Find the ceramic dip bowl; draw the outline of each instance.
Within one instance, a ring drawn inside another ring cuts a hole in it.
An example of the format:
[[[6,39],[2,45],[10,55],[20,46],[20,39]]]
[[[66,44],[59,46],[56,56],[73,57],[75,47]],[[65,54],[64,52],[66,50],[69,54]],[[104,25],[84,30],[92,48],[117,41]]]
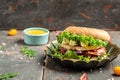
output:
[[[24,42],[29,45],[37,45],[46,44],[48,42],[49,34],[49,30],[44,28],[34,27],[32,28],[30,28],[24,29],[23,34],[24,32]]]

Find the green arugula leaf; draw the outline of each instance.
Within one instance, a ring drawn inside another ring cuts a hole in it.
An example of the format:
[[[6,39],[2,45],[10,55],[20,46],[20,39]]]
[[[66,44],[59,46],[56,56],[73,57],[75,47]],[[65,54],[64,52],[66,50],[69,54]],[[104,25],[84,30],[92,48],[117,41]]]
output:
[[[61,58],[63,57],[61,53],[59,51],[59,46],[57,46],[57,47],[52,49],[52,50],[54,53],[55,54],[51,54],[51,56]]]
[[[97,60],[101,61],[99,60],[108,59],[110,55],[111,54],[106,53],[101,56],[99,56],[98,55]]]
[[[4,47],[0,46],[0,50],[4,49],[2,48]]]
[[[21,50],[23,54],[28,56],[28,58],[31,58],[35,56],[36,51],[31,49],[27,49],[29,48],[27,46],[23,46],[22,45]]]
[[[53,53],[55,54],[51,54],[51,56],[61,58],[62,60],[63,56],[61,53]]]
[[[84,56],[82,55],[80,55],[78,56],[79,60],[84,60]]]
[[[9,73],[7,74],[1,74],[0,76],[0,80],[10,80],[10,78],[13,78],[19,74],[15,73]]]

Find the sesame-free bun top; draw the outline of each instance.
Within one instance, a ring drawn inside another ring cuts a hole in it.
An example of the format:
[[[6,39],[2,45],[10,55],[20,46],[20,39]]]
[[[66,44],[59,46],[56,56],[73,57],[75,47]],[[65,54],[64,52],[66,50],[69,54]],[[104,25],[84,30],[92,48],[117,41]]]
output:
[[[106,41],[110,41],[110,36],[107,31],[99,29],[92,28],[80,27],[74,26],[70,26],[68,27],[67,27],[64,31],[68,32],[72,34],[83,35],[92,36],[97,39],[100,39]]]

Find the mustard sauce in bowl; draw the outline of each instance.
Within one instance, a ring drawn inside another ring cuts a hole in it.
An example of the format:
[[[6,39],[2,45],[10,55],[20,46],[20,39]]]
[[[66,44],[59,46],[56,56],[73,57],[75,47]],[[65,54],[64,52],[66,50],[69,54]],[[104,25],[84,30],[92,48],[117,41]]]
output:
[[[42,30],[29,30],[26,32],[27,34],[36,35],[45,34],[46,32]]]

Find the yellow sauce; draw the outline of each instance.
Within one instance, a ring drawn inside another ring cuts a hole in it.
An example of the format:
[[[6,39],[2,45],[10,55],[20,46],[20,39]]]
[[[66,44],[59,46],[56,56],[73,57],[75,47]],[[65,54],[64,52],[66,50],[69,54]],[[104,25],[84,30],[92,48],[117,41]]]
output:
[[[45,34],[46,32],[42,30],[30,30],[26,32],[28,33],[26,34],[36,35]]]

